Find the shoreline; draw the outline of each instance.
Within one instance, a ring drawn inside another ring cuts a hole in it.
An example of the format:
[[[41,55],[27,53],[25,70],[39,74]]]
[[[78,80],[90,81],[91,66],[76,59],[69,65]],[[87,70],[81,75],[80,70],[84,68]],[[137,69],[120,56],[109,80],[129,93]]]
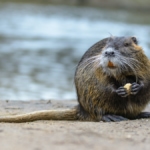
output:
[[[1,140],[0,145],[2,150],[11,150],[9,149],[18,150],[47,150],[51,149],[56,150],[54,149],[61,150],[70,150],[70,149],[74,150],[78,149],[87,150],[109,150],[113,149],[118,150],[125,150],[133,148],[137,150],[146,149],[144,150],[149,150],[150,145],[149,140],[150,142],[150,127],[149,129],[150,123],[150,119],[141,119],[139,120],[133,120],[118,122],[111,122],[107,123],[103,122],[92,122],[70,121],[55,121],[51,120],[47,121],[38,121],[23,123],[0,123],[0,136]],[[78,103],[74,100],[66,101],[44,100],[36,100],[34,101],[0,101],[1,112],[0,115],[19,114],[21,113],[34,111],[36,110],[49,109],[72,108]],[[148,106],[146,111],[150,110],[150,106]]]
[[[128,1],[120,0],[114,0],[112,3],[112,0],[102,1],[104,0],[96,0],[92,1],[86,0],[74,0],[70,1],[62,0],[42,0],[44,1],[38,0],[31,0],[33,1],[27,0],[9,0],[6,2],[5,0],[1,0],[2,3],[10,3],[8,2],[15,3],[22,3],[39,4],[43,4],[48,5],[46,4],[59,5],[67,5],[74,6],[91,7],[107,9],[118,9],[134,11],[140,11],[145,12],[145,11],[149,12],[150,10],[150,1],[146,0],[140,1],[142,0],[126,0]]]

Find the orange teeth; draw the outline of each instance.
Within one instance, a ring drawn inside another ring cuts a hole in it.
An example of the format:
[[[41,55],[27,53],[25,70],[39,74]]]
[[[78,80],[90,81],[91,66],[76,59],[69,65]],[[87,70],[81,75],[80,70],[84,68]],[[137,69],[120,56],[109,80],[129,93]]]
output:
[[[115,67],[113,63],[110,61],[108,63],[108,67],[113,68]]]

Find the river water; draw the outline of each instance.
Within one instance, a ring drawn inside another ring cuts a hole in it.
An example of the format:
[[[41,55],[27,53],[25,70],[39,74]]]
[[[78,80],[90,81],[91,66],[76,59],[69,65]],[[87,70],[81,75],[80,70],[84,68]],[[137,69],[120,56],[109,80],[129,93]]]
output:
[[[75,70],[77,63],[85,51],[93,44],[101,39],[111,35],[122,36],[137,36],[140,42],[140,44],[144,49],[146,54],[150,57],[149,47],[150,49],[150,30],[149,23],[150,21],[148,13],[143,14],[135,12],[130,12],[115,10],[107,10],[83,7],[60,6],[29,4],[3,3],[5,4],[0,3],[0,99],[9,100],[25,100],[48,99],[76,99],[76,96],[73,79]]]

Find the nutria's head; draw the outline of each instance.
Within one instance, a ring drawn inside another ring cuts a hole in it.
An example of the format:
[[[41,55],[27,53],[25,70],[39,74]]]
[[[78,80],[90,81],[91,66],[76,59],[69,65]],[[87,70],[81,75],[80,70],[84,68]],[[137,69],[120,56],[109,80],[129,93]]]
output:
[[[99,62],[99,67],[101,67],[103,73],[109,76],[119,77],[117,76],[122,75],[130,74],[132,75],[137,74],[137,73],[141,68],[144,64],[147,59],[145,60],[146,57],[141,47],[139,45],[138,47],[138,42],[136,38],[137,37],[112,37],[110,38],[109,38],[102,50],[100,54],[100,60],[99,58],[100,64]]]
[[[78,72],[86,74],[93,74],[94,71],[98,77],[101,74],[105,75],[103,76],[113,77],[119,80],[121,79],[119,78],[123,78],[126,76],[133,76],[141,78],[142,77],[146,78],[145,77],[150,75],[150,72],[148,68],[150,68],[150,64],[149,60],[144,53],[142,49],[138,44],[136,37],[111,37],[102,40],[89,49],[85,55],[82,59],[82,60],[79,64],[78,68]]]

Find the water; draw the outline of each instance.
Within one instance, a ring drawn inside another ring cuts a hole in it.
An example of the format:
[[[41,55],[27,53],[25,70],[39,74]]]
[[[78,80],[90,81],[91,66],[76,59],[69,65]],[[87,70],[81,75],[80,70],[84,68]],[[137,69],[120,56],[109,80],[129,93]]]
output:
[[[110,36],[110,34],[119,36],[126,35],[134,35],[138,37],[140,41],[140,45],[144,48],[146,54],[150,56],[149,50],[150,44],[149,40],[150,36],[150,28],[149,26],[150,18],[149,21],[146,13],[141,19],[137,17],[137,13],[133,13],[121,11],[96,9],[92,8],[86,8],[63,6],[40,5],[26,4],[20,4],[10,3],[4,4],[0,3],[0,99],[19,100],[46,99],[76,99],[76,97],[73,79],[76,66],[80,58],[87,49],[93,44],[103,38]]]

